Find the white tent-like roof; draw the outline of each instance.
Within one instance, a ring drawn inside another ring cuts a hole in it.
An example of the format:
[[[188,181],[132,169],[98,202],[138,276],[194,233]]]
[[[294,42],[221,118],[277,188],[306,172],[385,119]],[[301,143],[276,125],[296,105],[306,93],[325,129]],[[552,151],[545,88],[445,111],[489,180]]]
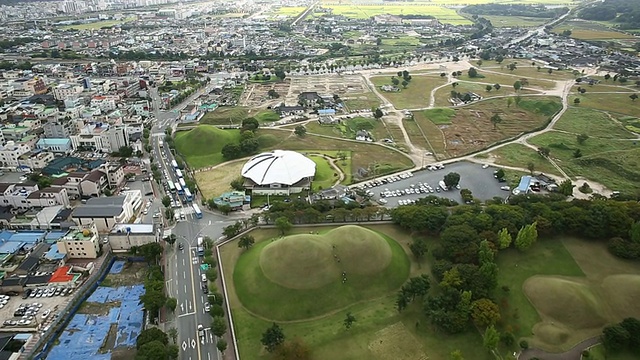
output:
[[[316,165],[314,161],[297,152],[284,150],[273,150],[275,151],[262,153],[251,158],[243,167],[241,173],[243,177],[248,178],[259,185],[279,184],[292,185],[305,178],[312,177],[315,175]]]

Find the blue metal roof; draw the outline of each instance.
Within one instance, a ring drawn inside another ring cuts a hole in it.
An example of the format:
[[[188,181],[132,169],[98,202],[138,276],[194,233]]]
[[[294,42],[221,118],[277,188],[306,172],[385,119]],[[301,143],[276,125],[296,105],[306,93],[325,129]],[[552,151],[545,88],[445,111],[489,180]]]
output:
[[[523,193],[529,191],[530,183],[531,185],[532,177],[530,176],[522,176],[519,184],[517,188],[516,189]]]

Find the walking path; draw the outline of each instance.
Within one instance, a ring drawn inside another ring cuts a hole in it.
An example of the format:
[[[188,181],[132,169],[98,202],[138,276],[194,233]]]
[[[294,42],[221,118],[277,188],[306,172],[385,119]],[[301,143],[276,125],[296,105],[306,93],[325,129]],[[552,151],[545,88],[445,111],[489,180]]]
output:
[[[518,355],[518,359],[527,360],[534,358],[537,358],[543,360],[581,360],[582,351],[599,343],[600,343],[600,336],[587,339],[579,343],[567,351],[562,353],[552,353],[546,352],[540,349],[532,348],[524,350]]]

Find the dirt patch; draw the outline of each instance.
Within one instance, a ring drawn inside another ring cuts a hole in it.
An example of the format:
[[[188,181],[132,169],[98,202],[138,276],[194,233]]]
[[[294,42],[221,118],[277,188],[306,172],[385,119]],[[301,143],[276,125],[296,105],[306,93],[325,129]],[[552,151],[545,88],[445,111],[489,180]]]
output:
[[[113,302],[104,303],[88,302],[84,302],[78,310],[78,313],[83,314],[88,314],[105,316],[109,314],[110,309],[121,306],[121,301],[115,301]]]
[[[278,99],[273,99],[268,96],[269,90],[274,90],[281,98],[286,96],[289,93],[291,80],[286,78],[285,80],[276,82],[266,83],[249,83],[240,100],[240,105],[250,107],[258,107],[270,105],[276,105],[282,101]]]
[[[349,75],[325,74],[323,75],[295,77],[291,77],[291,88],[289,93],[284,100],[287,105],[294,105],[298,103],[298,96],[303,92],[316,92],[321,95],[337,95],[344,99],[356,95],[360,96],[364,93],[370,93],[369,89],[365,83],[363,77],[359,75]]]
[[[423,352],[420,342],[406,329],[403,323],[399,322],[375,333],[375,337],[368,347],[376,359],[396,359],[419,360],[426,360],[430,358]]]
[[[146,272],[148,267],[146,263],[142,262],[126,262],[123,267],[122,271],[117,274],[108,274],[105,278],[101,284],[101,286],[115,287],[136,285],[144,282]]]
[[[111,360],[130,360],[135,358],[136,356],[136,350],[134,347],[130,348],[126,347],[121,347],[119,348],[114,349],[111,353]]]
[[[110,326],[107,336],[98,351],[100,354],[104,354],[109,352],[109,351],[113,349],[114,346],[116,341],[117,331],[117,327],[118,327],[117,323],[112,323]]]

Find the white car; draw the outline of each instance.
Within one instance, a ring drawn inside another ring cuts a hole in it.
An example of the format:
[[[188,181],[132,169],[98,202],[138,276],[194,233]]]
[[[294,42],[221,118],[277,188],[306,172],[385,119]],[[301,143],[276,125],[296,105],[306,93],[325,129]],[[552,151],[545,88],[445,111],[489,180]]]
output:
[[[42,319],[46,319],[49,315],[52,312],[50,311],[52,310],[48,309],[41,315]]]
[[[209,312],[210,310],[210,305],[208,302],[204,304],[204,308],[205,312]]]
[[[510,191],[511,190],[509,186],[503,186],[499,189],[506,191]]]

